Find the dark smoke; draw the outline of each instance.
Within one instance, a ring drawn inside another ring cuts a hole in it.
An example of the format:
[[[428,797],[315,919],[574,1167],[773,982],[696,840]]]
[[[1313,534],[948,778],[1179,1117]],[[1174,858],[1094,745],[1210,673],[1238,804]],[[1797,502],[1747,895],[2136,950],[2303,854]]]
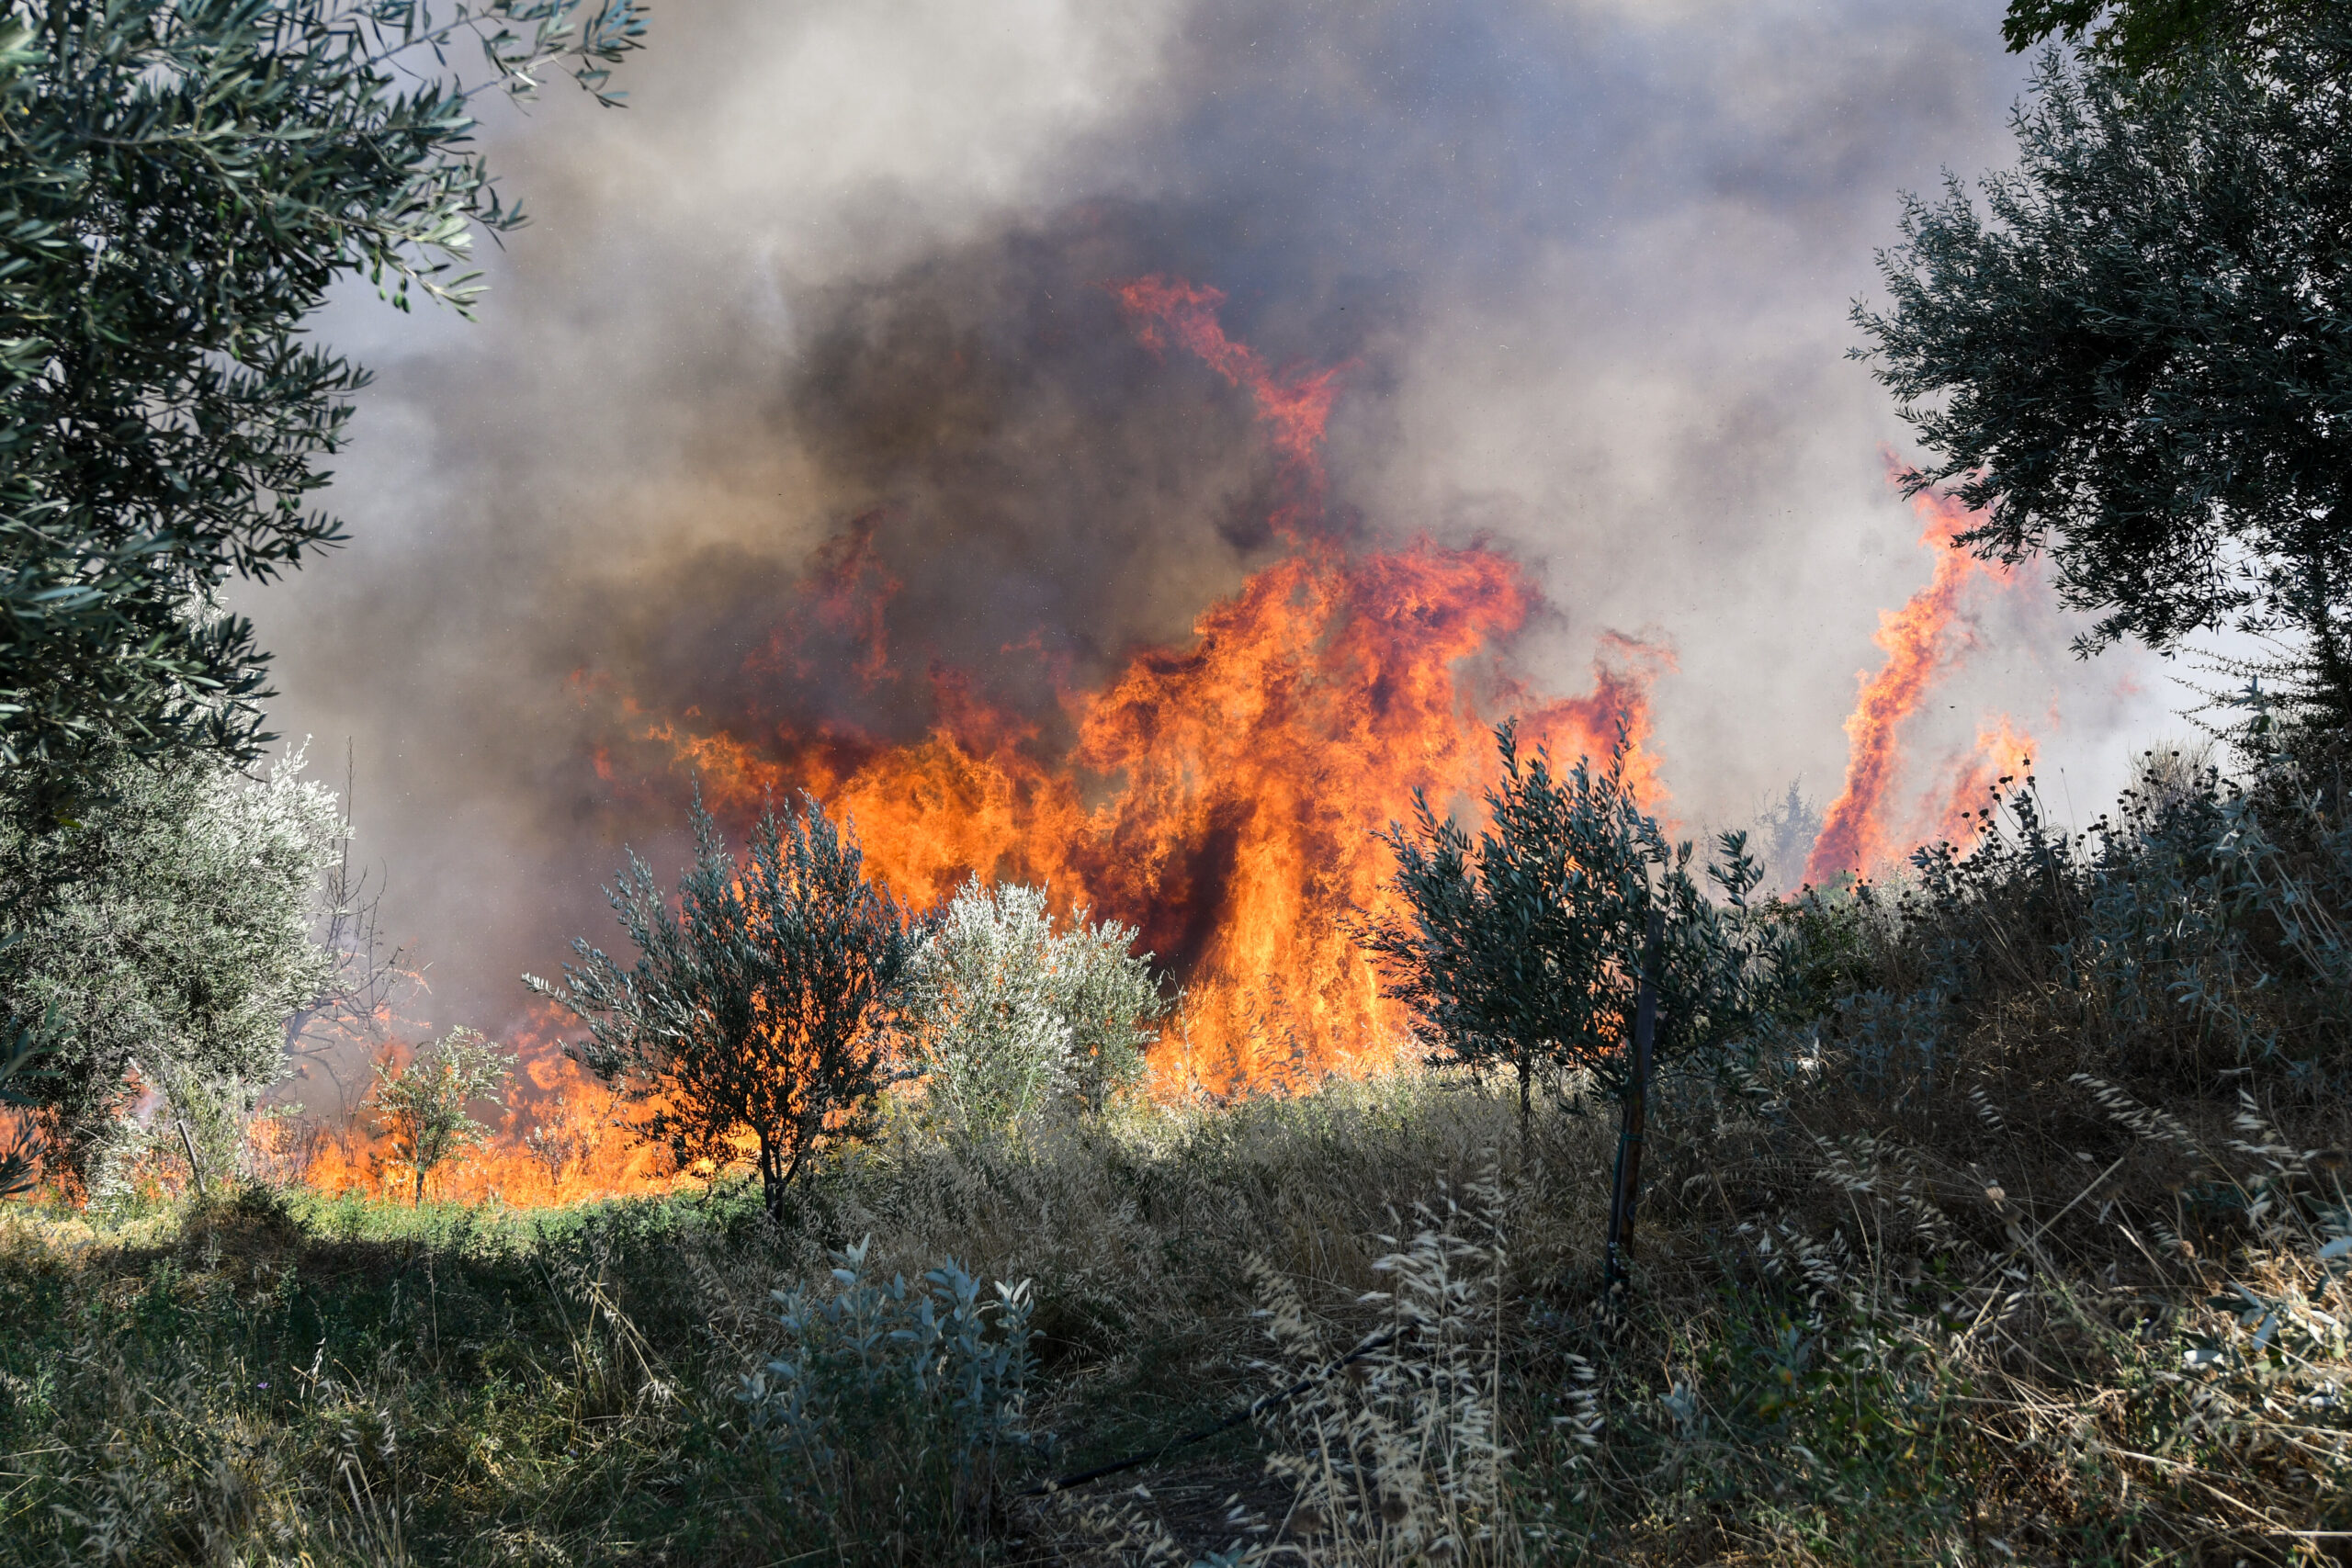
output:
[[[673,870],[688,780],[609,745],[616,697],[745,735],[849,722],[887,738],[918,735],[934,716],[933,669],[954,669],[1052,735],[1057,682],[1096,683],[1140,647],[1181,641],[1197,611],[1270,558],[1283,478],[1241,394],[1189,355],[1140,344],[1105,285],[1149,273],[1224,289],[1226,329],[1278,365],[1349,365],[1329,445],[1331,525],[1378,541],[1498,539],[1536,566],[1558,611],[1522,651],[1555,690],[1577,689],[1606,629],[1654,630],[1678,648],[1681,673],[1660,687],[1661,746],[1686,823],[1737,815],[1795,775],[1834,781],[1874,616],[1927,576],[1881,457],[1904,433],[1863,371],[1844,362],[1846,301],[1872,286],[1869,252],[1891,233],[1895,189],[2006,159],[2003,116],[2023,68],[2000,53],[1990,0],[1851,0],[1842,5],[1512,4],[753,5],[668,8],[618,116],[560,101],[495,135],[500,165],[540,216],[500,257],[481,324],[399,321],[356,299],[332,332],[383,370],[337,491],[355,545],[251,607],[281,656],[277,728],[357,754],[359,826],[392,878],[392,921],[435,962],[431,1020],[497,1028],[520,1013],[519,970],[551,970],[571,935],[616,935],[596,890],[629,842]],[[2090,755],[2105,745],[2116,668],[2066,668],[2058,626],[2004,626],[2000,654],[1948,694],[1954,740],[1993,703],[2037,723],[2064,681],[2070,737]]]

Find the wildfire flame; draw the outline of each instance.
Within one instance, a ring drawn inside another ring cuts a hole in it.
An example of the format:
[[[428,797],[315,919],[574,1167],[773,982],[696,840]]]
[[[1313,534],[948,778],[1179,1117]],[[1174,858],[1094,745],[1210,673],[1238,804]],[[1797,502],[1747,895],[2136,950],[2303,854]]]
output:
[[[1877,672],[1860,672],[1858,703],[1844,725],[1850,750],[1842,790],[1828,808],[1807,863],[1807,880],[1825,884],[1846,873],[1860,874],[1889,862],[1895,849],[1889,801],[1902,771],[1901,728],[1918,709],[1935,681],[1956,662],[1967,645],[1954,631],[1962,616],[1963,592],[1978,575],[2007,583],[2009,573],[1952,546],[1953,537],[1972,525],[1972,515],[1959,502],[1925,491],[1913,501],[1926,525],[1919,543],[1936,552],[1933,579],[1896,611],[1882,611],[1874,642],[1888,657]],[[1951,799],[1974,799],[1980,790],[1972,773]],[[2030,738],[2015,737],[2018,756],[2031,747]],[[2012,733],[2005,716],[2001,734]]]
[[[1934,837],[1964,848],[1982,832],[1988,799],[2004,782],[2019,778],[2029,772],[2035,744],[2032,737],[2018,729],[2007,714],[1996,715],[1977,731],[1974,753],[1956,769]]]
[[[1650,688],[1672,653],[1638,638],[1604,635],[1585,694],[1545,697],[1513,668],[1511,647],[1543,601],[1520,564],[1485,545],[1356,548],[1328,525],[1322,442],[1347,367],[1278,370],[1223,330],[1218,290],[1155,276],[1112,289],[1141,344],[1190,352],[1253,400],[1261,433],[1282,467],[1272,531],[1283,553],[1195,616],[1186,643],[1136,649],[1115,676],[1091,690],[1074,686],[1039,633],[1002,652],[1043,660],[1058,704],[1023,713],[990,698],[979,673],[929,662],[920,682],[890,609],[900,585],[884,562],[887,510],[859,514],[820,548],[742,672],[756,682],[927,698],[928,731],[908,742],[842,719],[727,725],[692,707],[673,716],[648,712],[611,676],[575,674],[577,700],[604,709],[611,730],[582,760],[613,793],[676,807],[677,773],[691,773],[716,811],[740,818],[801,789],[855,825],[872,872],[904,899],[934,906],[969,874],[1045,884],[1062,910],[1125,920],[1184,987],[1182,1006],[1152,1057],[1158,1088],[1179,1093],[1296,1085],[1334,1071],[1373,1071],[1393,1061],[1404,1024],[1345,930],[1352,912],[1387,912],[1389,856],[1375,836],[1422,790],[1442,808],[1464,807],[1494,780],[1493,721],[1516,715],[1524,739],[1567,758],[1605,753],[1622,737],[1632,792],[1654,812],[1667,799],[1651,740]],[[544,1006],[516,1041],[523,1061],[492,1141],[434,1176],[435,1197],[533,1205],[663,1190],[693,1176],[632,1136],[636,1109],[562,1054],[560,1018]],[[1890,799],[1902,768],[1898,732],[1967,645],[1955,632],[1971,577],[2009,578],[1949,545],[1969,516],[1932,492],[1917,498],[1935,575],[1874,634],[1886,664],[1860,677],[1849,769],[1807,865],[1815,882],[1883,863],[1891,848]],[[326,1191],[398,1192],[409,1179],[363,1119],[339,1133],[268,1118],[255,1126],[252,1149]],[[1970,809],[1997,776],[2022,772],[2033,740],[1997,715],[1928,809],[1946,837],[1963,842],[1980,820]]]
[[[520,1207],[541,1207],[670,1190],[689,1174],[675,1170],[665,1150],[639,1144],[632,1128],[642,1111],[562,1054],[559,1015],[542,1003],[513,1043],[521,1059],[486,1141],[433,1170],[427,1190],[435,1200],[479,1202],[493,1199]],[[364,1116],[332,1133],[311,1122],[262,1118],[248,1131],[255,1157],[323,1192],[402,1196],[413,1176],[391,1156],[389,1140]],[[413,1054],[410,1045],[397,1041],[384,1047],[384,1055],[402,1063]]]
[[[623,695],[615,709],[667,769],[692,770],[716,810],[739,816],[799,788],[854,820],[871,868],[900,897],[931,905],[970,874],[1046,885],[1061,906],[1126,920],[1185,986],[1184,1005],[1154,1060],[1164,1084],[1218,1092],[1385,1065],[1402,1025],[1342,925],[1351,909],[1383,908],[1388,855],[1374,838],[1420,788],[1451,804],[1490,780],[1493,719],[1516,713],[1528,738],[1566,756],[1604,753],[1623,729],[1634,788],[1653,804],[1664,797],[1649,738],[1648,686],[1671,656],[1634,638],[1606,638],[1586,695],[1547,700],[1511,671],[1507,650],[1541,600],[1519,563],[1485,546],[1350,550],[1324,526],[1321,444],[1344,367],[1280,372],[1222,330],[1217,290],[1151,276],[1113,289],[1142,343],[1190,351],[1254,400],[1259,424],[1283,468],[1283,498],[1273,522],[1286,553],[1197,615],[1187,645],[1143,649],[1098,690],[1057,682],[1062,724],[1005,710],[967,671],[931,669],[929,734],[897,745],[840,724],[778,728],[762,735],[638,713]],[[760,672],[788,680],[799,672],[814,631],[835,652],[845,627],[872,657],[858,671],[883,679],[888,575],[865,563],[878,517],[819,559],[761,657]]]
[[[890,514],[861,514],[819,551],[744,672],[780,688],[815,682],[876,695],[919,683],[929,703],[927,733],[899,742],[842,720],[727,726],[693,710],[650,714],[611,677],[576,675],[573,695],[605,713],[612,732],[582,759],[615,793],[676,808],[680,773],[694,774],[713,810],[740,820],[800,789],[854,823],[871,871],[902,898],[933,906],[971,874],[1046,885],[1062,910],[1125,920],[1183,987],[1182,1003],[1152,1056],[1157,1089],[1179,1093],[1296,1085],[1334,1071],[1374,1071],[1394,1060],[1403,1021],[1344,928],[1351,911],[1386,909],[1389,853],[1375,837],[1422,789],[1442,808],[1470,801],[1494,776],[1493,721],[1515,714],[1525,739],[1567,758],[1605,753],[1623,734],[1633,790],[1654,809],[1666,799],[1650,739],[1649,687],[1672,655],[1635,637],[1604,636],[1585,694],[1548,698],[1513,670],[1510,649],[1542,601],[1520,564],[1485,545],[1352,548],[1327,526],[1321,443],[1345,367],[1278,371],[1221,328],[1217,290],[1152,276],[1113,289],[1142,343],[1193,353],[1254,400],[1259,425],[1282,468],[1272,531],[1283,553],[1196,615],[1185,644],[1138,649],[1100,687],[1079,690],[1046,659],[1057,707],[1019,713],[989,697],[978,673],[911,660],[888,614],[898,586],[876,550]],[[552,1015],[517,1043],[526,1062],[497,1139],[433,1179],[435,1195],[529,1204],[662,1189],[683,1177],[628,1134],[630,1109],[561,1055]],[[356,1130],[309,1160],[311,1184],[330,1190],[397,1190],[381,1142]],[[1004,653],[1044,659],[1042,635]]]
[[[1304,492],[1283,502],[1271,521],[1285,536],[1320,518],[1324,479],[1320,449],[1345,365],[1283,375],[1273,373],[1253,349],[1227,338],[1216,316],[1226,298],[1220,290],[1154,276],[1122,285],[1114,290],[1125,311],[1136,320],[1137,340],[1157,353],[1171,339],[1198,356],[1231,384],[1250,392],[1270,441]]]

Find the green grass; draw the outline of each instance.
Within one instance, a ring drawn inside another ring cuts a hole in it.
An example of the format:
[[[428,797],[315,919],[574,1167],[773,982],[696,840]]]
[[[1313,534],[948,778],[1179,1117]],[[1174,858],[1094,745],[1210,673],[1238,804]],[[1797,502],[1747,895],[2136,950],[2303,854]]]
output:
[[[873,1233],[877,1262],[911,1274],[952,1254],[990,1278],[1035,1278],[1045,1423],[1061,1440],[1039,1463],[1076,1467],[1162,1440],[1255,1394],[1243,1235],[1289,1236],[1331,1280],[1333,1300],[1372,1281],[1362,1235],[1316,1213],[1338,1160],[1374,1153],[1397,1160],[1392,1199],[1406,1203],[1473,1159],[1458,1112],[1483,1095],[1419,1116],[1361,1089],[1145,1129],[1070,1128],[1026,1149],[968,1156],[917,1146],[861,1154],[811,1181],[790,1229],[773,1230],[748,1188],[534,1213],[248,1190],[212,1205],[155,1206],[107,1222],[29,1210],[0,1223],[0,1561],[646,1562],[764,1562],[808,1550],[865,1562],[1023,1556],[1018,1520],[939,1520],[914,1506],[857,1521],[811,1519],[777,1460],[747,1439],[736,1387],[774,1344],[771,1289],[824,1276],[826,1248]],[[1346,1219],[1377,1217],[1383,1198],[1370,1188],[1354,1194]],[[1244,1455],[1246,1431],[1209,1453]]]
[[[688,1504],[707,1485],[756,1494],[762,1483],[702,1403],[663,1397],[662,1382],[700,1372],[713,1345],[693,1293],[668,1289],[667,1268],[724,1227],[682,1205],[496,1217],[254,1195],[187,1215],[171,1235],[68,1246],[17,1228],[0,1268],[11,1475],[0,1530],[11,1560],[206,1561],[242,1548],[331,1561],[564,1561],[569,1551],[627,1556],[653,1540],[694,1551],[728,1526]]]
[[[267,1193],[90,1216],[17,1208],[0,1235],[0,1562],[382,1564],[1157,1562],[1329,1562],[2254,1563],[2322,1560],[2352,1532],[2351,1001],[2352,837],[2338,802],[2268,782],[2253,818],[2217,794],[2155,778],[2120,852],[2014,831],[1958,868],[1928,865],[1912,886],[1781,906],[1797,956],[1776,1021],[1707,1075],[1664,1085],[1655,1112],[1636,1271],[1622,1303],[1601,1300],[1597,1259],[1614,1129],[1548,1104],[1522,1149],[1510,1087],[1414,1074],[1218,1107],[1136,1108],[981,1147],[898,1135],[815,1171],[779,1228],[745,1188],[534,1213]],[[881,1276],[956,1259],[981,1279],[1031,1281],[1038,1341],[1024,1421],[1052,1443],[953,1496],[937,1464],[860,1450],[846,1489],[753,1438],[738,1391],[783,1345],[771,1292],[826,1283],[831,1250],[867,1235]],[[1162,1444],[1403,1320],[1410,1333],[1257,1423],[1142,1471],[1043,1505],[1019,1495],[1033,1480]]]

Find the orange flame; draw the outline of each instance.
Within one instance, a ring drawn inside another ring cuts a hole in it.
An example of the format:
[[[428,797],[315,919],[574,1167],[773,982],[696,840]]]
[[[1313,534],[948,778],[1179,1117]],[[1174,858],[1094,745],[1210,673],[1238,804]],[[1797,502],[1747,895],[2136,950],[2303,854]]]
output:
[[[1229,341],[1216,314],[1227,297],[1217,289],[1153,276],[1125,284],[1114,290],[1127,312],[1140,320],[1137,339],[1154,351],[1163,349],[1170,336],[1235,386],[1251,392],[1272,445],[1284,460],[1321,487],[1320,447],[1344,366],[1278,376],[1251,347]]]
[[[546,1004],[537,1004],[535,1022],[511,1043],[520,1058],[488,1140],[432,1171],[426,1187],[430,1199],[476,1203],[494,1200],[521,1207],[543,1206],[667,1190],[682,1179],[664,1150],[639,1143],[632,1127],[641,1111],[562,1054],[558,1033],[560,1018]],[[350,1125],[326,1131],[300,1158],[301,1179],[322,1192],[406,1197],[413,1176],[390,1155],[390,1145],[364,1106]],[[300,1125],[265,1118],[249,1130],[256,1156],[284,1165]],[[413,1047],[397,1041],[386,1049],[396,1061],[408,1058]]]
[[[2029,771],[2035,744],[2033,738],[2016,728],[2008,714],[2001,714],[1977,730],[1975,756],[1962,762],[1949,788],[1934,837],[1965,849],[1983,829],[1988,799],[2005,781],[2019,778]]]
[[[1487,711],[1519,709],[1527,736],[1565,755],[1605,752],[1622,724],[1633,748],[1627,772],[1646,800],[1663,797],[1648,738],[1647,685],[1668,657],[1633,639],[1611,639],[1586,696],[1539,703],[1491,662],[1494,647],[1522,626],[1535,597],[1517,565],[1489,549],[1448,549],[1426,542],[1352,558],[1321,547],[1270,566],[1197,618],[1192,647],[1145,650],[1104,690],[1068,695],[1079,739],[1060,760],[1039,760],[1039,728],[987,705],[953,676],[933,674],[937,718],[929,736],[909,746],[879,746],[838,734],[777,737],[770,747],[658,722],[639,732],[697,773],[713,807],[744,816],[786,788],[805,788],[855,822],[871,867],[899,895],[929,905],[973,873],[1047,885],[1061,899],[1139,926],[1144,946],[1186,971],[1191,992],[1162,1069],[1216,1091],[1386,1060],[1398,1024],[1341,924],[1350,909],[1381,906],[1388,856],[1373,837],[1419,787],[1442,801],[1476,791],[1491,775]]]
[[[1114,290],[1148,346],[1181,345],[1251,397],[1285,481],[1275,532],[1290,551],[1199,614],[1183,646],[1142,649],[1101,689],[1075,690],[1039,636],[1002,650],[1043,661],[1060,708],[1032,717],[997,705],[971,673],[932,666],[928,733],[898,744],[838,720],[738,731],[685,712],[650,715],[610,677],[575,671],[572,696],[613,720],[614,736],[586,750],[585,765],[616,790],[654,771],[691,772],[715,811],[740,818],[803,788],[855,825],[871,870],[900,897],[931,906],[972,874],[1046,884],[1061,908],[1124,920],[1185,985],[1184,1002],[1152,1059],[1161,1089],[1220,1093],[1387,1065],[1404,1024],[1344,929],[1351,910],[1385,908],[1389,855],[1374,836],[1423,788],[1442,808],[1473,796],[1494,777],[1493,717],[1518,714],[1525,739],[1562,756],[1604,753],[1622,731],[1635,794],[1653,806],[1666,798],[1649,741],[1648,688],[1672,654],[1634,637],[1604,636],[1588,694],[1545,699],[1511,671],[1507,652],[1541,600],[1521,566],[1495,549],[1418,541],[1396,550],[1351,552],[1323,534],[1321,444],[1342,368],[1278,373],[1221,329],[1217,290],[1152,276]],[[557,1015],[543,1007],[517,1044],[523,1060],[494,1139],[432,1177],[435,1197],[529,1205],[662,1190],[691,1177],[633,1136],[634,1108],[561,1054]],[[876,548],[888,515],[862,514],[820,551],[746,672],[787,686],[846,670],[866,694],[899,680],[886,615],[898,587]],[[408,1179],[365,1121],[307,1151],[308,1180],[321,1189],[397,1195]]]
[[[1920,543],[1937,552],[1933,580],[1896,611],[1883,611],[1873,640],[1889,657],[1877,673],[1862,672],[1857,705],[1845,723],[1850,752],[1842,791],[1829,807],[1807,863],[1806,879],[1818,884],[1887,863],[1894,850],[1884,807],[1901,768],[1900,728],[1917,710],[1933,682],[1956,660],[1962,646],[1951,634],[1966,583],[1980,570],[2005,581],[2007,574],[1951,544],[1954,536],[1971,525],[1972,514],[1953,500],[1925,491],[1913,502],[1927,523]]]
[[[1517,712],[1528,739],[1566,756],[1605,752],[1622,727],[1632,748],[1628,773],[1645,800],[1664,797],[1648,739],[1647,686],[1671,656],[1634,638],[1605,638],[1589,694],[1545,701],[1510,672],[1504,655],[1540,602],[1522,568],[1495,549],[1419,541],[1396,550],[1351,552],[1320,534],[1321,442],[1340,371],[1277,372],[1217,322],[1218,291],[1153,276],[1114,289],[1146,344],[1187,348],[1252,397],[1292,495],[1276,522],[1291,551],[1198,615],[1188,645],[1142,649],[1101,690],[1060,690],[1058,726],[1001,710],[963,671],[933,669],[929,734],[893,745],[841,724],[787,727],[756,737],[674,718],[638,718],[633,736],[696,774],[715,809],[747,816],[770,795],[803,788],[855,822],[871,867],[901,897],[930,905],[971,874],[1046,884],[1060,904],[1138,926],[1142,943],[1186,982],[1186,1004],[1155,1061],[1165,1083],[1219,1091],[1387,1063],[1401,1024],[1343,927],[1351,909],[1382,908],[1389,859],[1374,834],[1404,811],[1415,788],[1450,804],[1490,781],[1492,717]],[[842,608],[835,624],[876,627],[864,646],[880,649],[879,621]],[[763,671],[788,674],[790,661],[771,653]],[[865,558],[844,548],[820,563]]]

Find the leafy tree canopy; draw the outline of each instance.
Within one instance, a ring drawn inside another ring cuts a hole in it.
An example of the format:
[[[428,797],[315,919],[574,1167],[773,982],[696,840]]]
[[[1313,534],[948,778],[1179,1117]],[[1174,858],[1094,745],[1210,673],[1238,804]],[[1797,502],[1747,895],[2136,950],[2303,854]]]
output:
[[[649,1099],[652,1108],[640,1131],[668,1146],[680,1166],[738,1164],[749,1144],[770,1215],[782,1219],[791,1183],[820,1146],[864,1129],[886,1077],[885,1043],[913,945],[904,909],[865,876],[861,847],[809,797],[799,810],[763,813],[741,863],[729,853],[697,794],[692,815],[696,851],[672,905],[646,863],[636,856],[607,897],[640,956],[628,965],[579,940],[561,990],[528,975],[524,981],[589,1023],[590,1038],[575,1053],[595,1073]]]
[[[1954,179],[1937,202],[1905,197],[1900,243],[1881,256],[1892,308],[1855,307],[1872,359],[1932,459],[1905,477],[1911,491],[1943,484],[1987,517],[1960,542],[2010,562],[2047,547],[2064,602],[2099,616],[2078,653],[2132,636],[2161,650],[2218,626],[2298,637],[2340,724],[2352,723],[2352,668],[2343,619],[2352,585],[2352,96],[2339,66],[2352,50],[2352,10],[2331,6],[2271,36],[2259,61],[2200,54],[2159,91],[2114,61],[2045,57],[2014,120],[2021,163],[1979,182],[1982,206]]]
[[[2019,52],[2055,36],[2136,72],[2164,66],[2205,51],[2242,51],[2257,46],[2272,29],[2322,11],[2330,0],[2012,0],[2001,30],[2010,52]]]
[[[477,1032],[460,1025],[424,1048],[405,1065],[387,1055],[374,1062],[373,1103],[378,1119],[390,1139],[397,1161],[408,1167],[413,1177],[413,1202],[420,1207],[430,1171],[487,1137],[490,1129],[470,1115],[469,1106],[476,1100],[496,1100],[513,1068],[516,1057]]]
[[[204,612],[232,575],[267,581],[341,537],[336,521],[309,505],[343,439],[363,369],[310,342],[302,329],[339,277],[362,272],[402,309],[419,293],[466,309],[477,282],[463,267],[472,228],[511,229],[523,214],[501,201],[473,140],[470,99],[487,90],[526,96],[556,63],[603,97],[610,65],[637,46],[645,25],[639,0],[6,0],[0,6],[0,770],[30,765],[51,776],[53,812],[73,816],[72,782],[93,750],[204,748],[248,760],[259,745],[265,657],[245,620]],[[476,79],[449,63],[459,42],[480,45]]]
[[[983,883],[976,876],[967,883],[921,935],[911,961],[903,1008],[913,1043],[908,1065],[924,1079],[925,1105],[935,1121],[967,1133],[1002,1133],[1067,1099],[1098,1111],[1114,1093],[1141,1078],[1155,1025],[1167,1010],[1146,955],[1132,953],[1138,931],[1114,921],[1091,923],[1085,909],[1057,929],[1044,888]]]
[[[1412,1007],[1442,1063],[1509,1068],[1519,1078],[1523,1119],[1534,1078],[1565,1068],[1589,1069],[1612,1092],[1623,1089],[1623,1070],[1651,912],[1663,916],[1663,935],[1653,976],[1661,994],[1657,1052],[1661,1062],[1692,1055],[1741,1016],[1748,962],[1742,938],[1689,874],[1690,846],[1670,847],[1656,821],[1642,812],[1624,783],[1623,742],[1600,768],[1582,759],[1563,777],[1543,750],[1522,759],[1513,726],[1498,729],[1503,778],[1485,797],[1491,825],[1476,839],[1416,794],[1414,823],[1388,829],[1405,913],[1368,921],[1358,933],[1394,996]],[[1755,889],[1762,875],[1747,854],[1743,834],[1725,836],[1728,866],[1710,873],[1736,903]]]
[[[95,773],[106,807],[85,820],[32,832],[17,815],[0,808],[0,901],[17,932],[0,947],[0,1035],[27,1031],[47,1043],[34,1070],[8,1090],[39,1109],[58,1134],[51,1152],[86,1179],[115,1131],[132,1081],[161,1092],[171,1115],[215,1163],[226,1160],[244,1115],[286,1069],[286,1020],[332,984],[336,959],[312,939],[318,895],[341,830],[334,795],[301,777],[299,753],[255,781],[216,754],[142,757],[119,749]]]

